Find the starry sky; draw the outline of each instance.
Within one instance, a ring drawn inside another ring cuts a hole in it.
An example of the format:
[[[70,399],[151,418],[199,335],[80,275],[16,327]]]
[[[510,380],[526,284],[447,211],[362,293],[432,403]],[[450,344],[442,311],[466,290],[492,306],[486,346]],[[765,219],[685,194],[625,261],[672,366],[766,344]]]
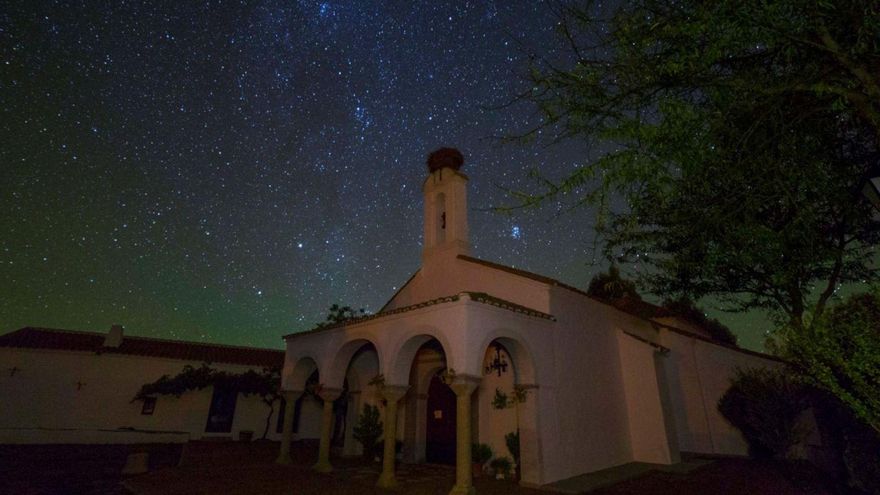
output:
[[[589,209],[568,213],[561,204],[504,215],[489,210],[511,202],[506,189],[535,189],[528,172],[536,168],[549,177],[562,177],[596,151],[585,144],[505,144],[492,137],[519,133],[538,122],[534,109],[524,104],[495,109],[523,87],[528,53],[552,55],[560,45],[551,13],[538,2],[283,1],[135,2],[121,0],[104,5],[88,2],[18,2],[0,12],[0,333],[28,325],[98,331],[120,322],[128,334],[279,348],[282,334],[312,328],[335,302],[376,312],[419,266],[422,234],[422,183],[427,153],[443,145],[459,148],[465,156],[464,172],[470,176],[470,229],[474,256],[548,275],[581,288],[602,268]],[[759,347],[760,333],[731,324],[745,346]]]

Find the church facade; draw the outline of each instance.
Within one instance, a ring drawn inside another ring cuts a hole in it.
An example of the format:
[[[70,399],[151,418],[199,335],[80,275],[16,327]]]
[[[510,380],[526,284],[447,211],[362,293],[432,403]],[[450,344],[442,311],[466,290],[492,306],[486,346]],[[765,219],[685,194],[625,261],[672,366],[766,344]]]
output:
[[[424,183],[424,242],[421,267],[378,313],[288,336],[282,382],[288,404],[301,395],[310,381],[323,400],[318,470],[329,471],[332,436],[347,455],[359,452],[351,431],[364,404],[381,406],[385,439],[380,487],[395,486],[395,462],[444,462],[456,465],[455,493],[472,493],[471,444],[488,443],[496,456],[516,457],[522,484],[537,486],[634,461],[664,464],[678,463],[681,453],[744,455],[747,448],[739,433],[722,418],[715,407],[736,368],[777,366],[778,362],[771,357],[716,342],[705,331],[650,304],[632,300],[605,302],[556,280],[471,257],[468,233],[467,176],[461,172],[462,157],[456,150],[442,149],[429,156],[429,174]],[[508,452],[507,437],[518,432],[519,452]],[[290,440],[293,420],[291,413],[284,420],[283,438]],[[278,462],[288,462],[288,442],[283,440]],[[343,413],[333,404],[342,396],[349,404]],[[403,444],[399,456],[394,445]]]

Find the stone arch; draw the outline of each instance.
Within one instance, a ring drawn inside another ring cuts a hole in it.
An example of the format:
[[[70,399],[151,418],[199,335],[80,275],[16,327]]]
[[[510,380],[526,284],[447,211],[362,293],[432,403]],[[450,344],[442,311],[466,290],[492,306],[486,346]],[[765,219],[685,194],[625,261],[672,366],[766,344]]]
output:
[[[404,385],[409,383],[409,379],[412,363],[418,351],[424,344],[433,339],[437,341],[442,349],[449,367],[454,361],[452,355],[452,347],[444,335],[432,327],[421,327],[402,339],[402,343],[387,356],[388,361],[384,368],[386,384]]]
[[[310,356],[299,356],[294,362],[294,366],[286,378],[284,385],[284,389],[303,391],[309,378],[314,372],[320,370],[316,360]],[[320,371],[319,378],[320,380]]]
[[[538,364],[534,359],[535,355],[526,339],[511,330],[502,328],[487,333],[482,340],[475,357],[476,362],[470,364],[477,367],[471,369],[482,370],[482,364],[486,350],[495,342],[500,343],[511,357],[515,375],[515,383],[525,385],[533,385],[539,382]]]
[[[500,328],[486,333],[479,348],[478,359],[481,367],[487,350],[496,342],[500,344],[512,361],[513,384],[525,386],[526,394],[525,402],[516,405],[516,427],[519,431],[520,457],[520,474],[523,481],[540,485],[542,478],[542,443],[538,433],[540,429],[540,393],[539,380],[541,379],[540,366],[534,359],[535,355],[528,341],[513,330]],[[493,391],[486,390],[490,395]]]
[[[363,337],[356,337],[348,340],[341,345],[335,355],[329,367],[326,371],[326,378],[324,378],[323,383],[326,387],[335,388],[341,388],[346,377],[351,372],[350,368],[356,355],[360,351],[366,347],[371,346],[377,357],[375,375],[382,373],[382,354],[378,345],[371,340]],[[361,376],[359,379],[368,381],[372,379],[372,376]]]

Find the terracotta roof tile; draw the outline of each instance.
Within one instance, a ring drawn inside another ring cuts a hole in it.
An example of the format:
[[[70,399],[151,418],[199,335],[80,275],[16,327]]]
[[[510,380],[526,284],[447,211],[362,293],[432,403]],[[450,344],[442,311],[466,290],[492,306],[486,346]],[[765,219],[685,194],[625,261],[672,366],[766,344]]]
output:
[[[36,349],[47,349],[156,357],[193,361],[236,364],[268,367],[283,366],[284,351],[278,350],[223,345],[158,339],[132,336],[124,336],[120,347],[104,347],[105,334],[42,328],[27,327],[0,336],[0,347]]]

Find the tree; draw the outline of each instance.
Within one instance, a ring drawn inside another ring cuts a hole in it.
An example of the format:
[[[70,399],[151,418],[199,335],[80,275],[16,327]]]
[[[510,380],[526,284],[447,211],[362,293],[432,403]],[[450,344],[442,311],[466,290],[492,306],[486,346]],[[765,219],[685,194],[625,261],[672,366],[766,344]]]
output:
[[[377,452],[378,439],[383,435],[383,425],[379,418],[379,411],[377,406],[369,404],[364,406],[358,421],[353,430],[353,437],[362,444],[364,457],[371,459]]]
[[[605,252],[610,259],[637,260],[647,265],[639,282],[658,295],[716,296],[730,310],[761,309],[796,329],[820,315],[841,284],[877,279],[873,250],[880,238],[880,227],[860,189],[876,169],[880,102],[877,83],[880,61],[880,10],[855,2],[775,2],[639,0],[622,4],[607,21],[597,19],[594,3],[584,8],[558,7],[560,32],[570,49],[570,63],[537,59],[530,73],[530,90],[520,96],[537,104],[545,119],[537,130],[549,130],[556,139],[581,138],[606,142],[611,150],[561,180],[542,179],[543,192],[518,194],[518,200],[529,206],[568,194],[601,207],[597,230],[605,237]]]
[[[625,297],[641,301],[641,297],[637,290],[634,282],[621,277],[619,268],[616,264],[612,264],[609,268],[608,272],[602,272],[594,276],[590,281],[587,293],[591,296],[607,300],[613,300]]]
[[[266,440],[269,430],[272,416],[274,412],[274,406],[276,402],[282,400],[281,389],[280,369],[276,367],[262,369],[260,373],[253,370],[249,370],[235,377],[234,386],[237,391],[246,396],[253,395],[257,395],[269,410],[265,420],[264,431],[261,438]],[[295,404],[287,404],[287,407],[295,407]]]
[[[798,425],[797,420],[800,414],[809,407],[808,397],[805,389],[782,370],[772,370],[764,368],[755,368],[738,371],[729,388],[718,402],[718,409],[725,418],[742,433],[749,446],[749,455],[756,458],[786,458],[791,448],[802,440],[808,432]]]
[[[696,306],[693,301],[686,297],[681,297],[673,299],[667,299],[663,301],[663,306],[675,314],[708,331],[713,339],[720,342],[735,346],[737,345],[737,338],[728,327],[716,319],[707,317],[704,311]]]
[[[330,326],[340,324],[352,319],[364,316],[367,314],[364,308],[360,308],[359,310],[355,310],[349,306],[341,306],[338,304],[334,304],[329,308],[329,312],[324,322],[317,323],[318,327]]]
[[[260,372],[251,370],[238,374],[217,370],[204,363],[198,368],[186,364],[182,371],[174,376],[164,375],[152,383],[143,385],[132,401],[141,400],[147,397],[159,395],[171,395],[179,398],[183,394],[190,391],[201,390],[208,387],[227,386],[246,396],[257,395],[269,409],[262,438],[266,438],[268,433],[275,402],[280,400],[280,369],[276,367],[270,368],[265,368]],[[292,403],[287,407],[293,407]]]
[[[783,355],[788,358],[799,373],[811,384],[834,395],[843,403],[880,438],[880,294],[875,292],[856,295],[833,307],[806,329],[787,329],[779,334]]]

